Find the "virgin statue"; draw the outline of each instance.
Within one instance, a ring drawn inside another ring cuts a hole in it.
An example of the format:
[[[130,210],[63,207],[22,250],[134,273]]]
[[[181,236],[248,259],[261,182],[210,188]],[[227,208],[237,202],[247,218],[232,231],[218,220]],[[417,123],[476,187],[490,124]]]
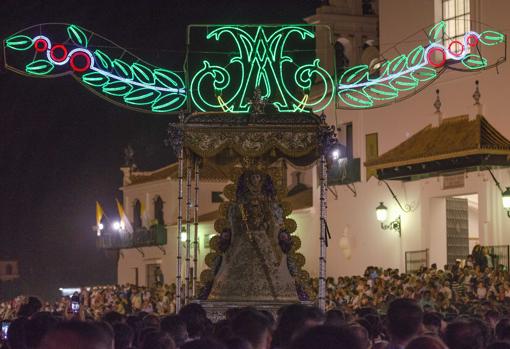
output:
[[[279,244],[279,233],[283,230],[284,212],[276,197],[276,191],[271,177],[261,171],[249,169],[240,176],[237,183],[236,198],[229,206],[227,216],[229,225],[230,243],[224,253],[213,283],[208,299],[213,300],[246,301],[298,301],[295,282],[289,271],[286,256]]]

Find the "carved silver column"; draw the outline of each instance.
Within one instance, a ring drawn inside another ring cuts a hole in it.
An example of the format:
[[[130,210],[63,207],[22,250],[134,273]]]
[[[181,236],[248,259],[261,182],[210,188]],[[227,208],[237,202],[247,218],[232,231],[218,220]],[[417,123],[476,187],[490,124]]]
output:
[[[176,236],[177,242],[176,277],[176,292],[175,296],[176,308],[176,312],[180,311],[181,305],[182,275],[181,277],[182,262],[181,247],[180,234],[182,230],[182,211],[183,189],[183,179],[184,157],[184,119],[185,115],[182,111],[179,115],[179,123],[175,124],[170,124],[168,130],[168,136],[169,134],[168,142],[172,147],[177,156],[178,168],[178,204],[177,227],[177,232]]]
[[[326,249],[326,230],[327,208],[327,168],[326,155],[321,153],[319,166],[320,166],[319,172],[320,174],[319,180],[320,188],[320,244],[319,267],[319,279],[318,306],[323,310],[325,310],[326,284],[326,264],[327,260]]]
[[[326,293],[327,261],[327,192],[328,188],[327,177],[327,157],[332,147],[337,144],[334,127],[326,125],[326,117],[323,113],[321,116],[321,124],[318,131],[319,150],[320,154],[319,165],[320,204],[320,243],[319,266],[319,279],[318,302],[318,306],[323,310],[325,310]]]
[[[199,199],[199,188],[200,166],[200,160],[197,158],[195,158],[194,165],[195,183],[194,206],[193,218],[194,222],[194,230],[193,253],[193,272],[192,289],[192,293],[193,299],[197,297],[196,291],[198,270],[198,221]]]
[[[190,262],[190,250],[191,242],[190,238],[191,234],[190,230],[191,228],[191,204],[192,200],[191,195],[191,183],[192,177],[191,154],[188,154],[187,160],[186,173],[186,188],[187,186],[186,195],[186,241],[185,278],[185,304],[188,304],[190,300],[190,269],[191,265]]]

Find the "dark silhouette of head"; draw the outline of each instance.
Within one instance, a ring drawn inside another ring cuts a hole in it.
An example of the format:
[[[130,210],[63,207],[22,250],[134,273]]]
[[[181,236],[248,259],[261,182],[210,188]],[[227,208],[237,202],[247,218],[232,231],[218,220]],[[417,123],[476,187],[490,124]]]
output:
[[[444,337],[445,342],[449,349],[480,349],[484,348],[484,340],[482,332],[479,327],[472,321],[468,319],[463,320],[458,320],[451,323],[447,326]]]
[[[233,318],[231,327],[234,335],[244,339],[250,343],[254,349],[263,348],[269,348],[271,341],[271,323],[267,316],[254,309],[245,309],[241,311]]]
[[[309,328],[322,324],[325,320],[325,315],[319,308],[306,306],[301,304],[293,304],[283,308],[280,314],[277,328],[274,335],[273,341],[275,345],[284,348],[288,346],[292,339],[298,336]]]
[[[342,327],[332,326],[316,326],[306,331],[294,339],[290,344],[289,349],[365,349],[354,332],[346,326]]]
[[[182,318],[178,315],[170,315],[165,317],[161,321],[161,325],[160,323],[161,330],[169,334],[173,339],[177,347],[181,346],[185,343],[188,338],[188,334],[186,324]]]
[[[390,333],[391,340],[395,342],[405,342],[418,334],[421,328],[423,316],[423,312],[413,299],[401,298],[391,302],[388,309],[387,316],[388,329]]]
[[[437,337],[431,336],[421,336],[413,339],[409,342],[405,348],[408,349],[447,349],[445,344]]]
[[[67,322],[62,322],[44,336],[38,349],[111,349],[112,345],[112,340],[108,333],[95,323],[75,321],[71,321]]]

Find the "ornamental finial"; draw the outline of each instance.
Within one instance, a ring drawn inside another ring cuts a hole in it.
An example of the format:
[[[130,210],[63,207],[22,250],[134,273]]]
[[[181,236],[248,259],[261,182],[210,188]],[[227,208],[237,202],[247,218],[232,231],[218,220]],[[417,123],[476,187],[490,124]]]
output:
[[[263,114],[265,109],[265,106],[268,104],[265,98],[262,97],[262,95],[260,87],[257,87],[254,91],[253,97],[251,98],[249,103],[252,107],[252,113],[255,114]]]
[[[442,111],[440,110],[442,105],[440,98],[440,94],[439,96],[440,90],[438,89],[436,89],[436,99],[433,105],[436,109],[436,113],[440,113]]]
[[[480,105],[480,102],[481,94],[479,90],[479,82],[477,79],[475,82],[476,87],[474,92],[472,96],[475,102],[474,105]]]

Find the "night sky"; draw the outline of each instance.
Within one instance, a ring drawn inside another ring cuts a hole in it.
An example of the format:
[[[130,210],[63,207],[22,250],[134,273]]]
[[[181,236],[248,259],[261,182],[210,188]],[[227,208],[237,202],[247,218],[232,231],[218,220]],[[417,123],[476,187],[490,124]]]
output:
[[[135,150],[135,162],[141,170],[151,170],[174,161],[172,151],[164,146],[166,127],[172,116],[155,116],[133,112],[113,105],[93,95],[70,77],[54,79],[37,79],[20,76],[0,69],[0,259],[12,258],[20,260],[21,278],[18,282],[0,285],[0,298],[9,297],[20,292],[35,294],[48,299],[56,297],[58,287],[115,283],[116,257],[95,248],[95,234],[91,228],[95,223],[95,200],[101,201],[108,216],[116,216],[114,198],[121,198],[120,188],[122,176],[119,168],[123,163],[123,148],[130,144]],[[302,23],[303,17],[313,14],[321,0],[305,0],[239,1],[217,0],[114,1],[34,0],[0,0],[0,38],[4,39],[11,34],[34,24],[53,22],[73,23],[102,35],[150,63],[171,69],[182,70],[186,25],[205,23]]]

